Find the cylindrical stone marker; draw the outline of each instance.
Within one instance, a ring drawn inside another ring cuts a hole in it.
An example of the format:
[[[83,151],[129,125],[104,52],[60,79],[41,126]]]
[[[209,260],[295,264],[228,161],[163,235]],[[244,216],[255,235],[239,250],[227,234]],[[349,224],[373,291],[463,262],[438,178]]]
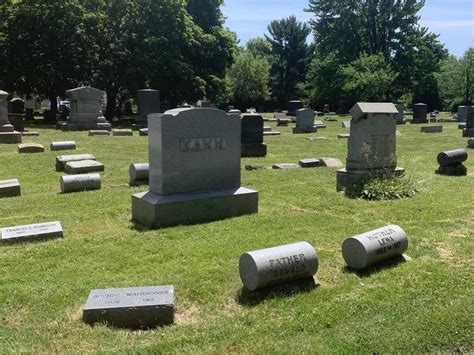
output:
[[[249,252],[242,254],[239,263],[239,270],[241,279],[245,287],[252,291],[262,288],[287,282],[305,278],[313,277],[316,273],[318,269],[318,259],[314,248],[307,242],[300,242],[291,244]]]
[[[345,240],[342,246],[342,251],[344,259],[349,266],[354,269],[363,269],[374,264],[402,254],[408,249],[408,240],[407,235],[401,227],[394,225],[390,225],[385,227],[355,236]]]
[[[444,166],[462,163],[467,160],[468,156],[467,152],[463,149],[457,149],[455,150],[454,150],[442,152],[438,155],[437,159],[438,163],[442,166]]]
[[[149,163],[139,163],[135,164],[131,164],[129,170],[130,181],[130,185],[136,185],[134,184],[144,183],[149,181]]]
[[[100,174],[82,174],[80,175],[74,175],[62,176],[60,179],[61,192],[66,193],[84,191],[97,190],[101,189],[101,179]]]
[[[75,150],[76,148],[76,142],[72,141],[65,141],[61,142],[52,142],[50,146],[50,150],[52,151],[69,150]]]

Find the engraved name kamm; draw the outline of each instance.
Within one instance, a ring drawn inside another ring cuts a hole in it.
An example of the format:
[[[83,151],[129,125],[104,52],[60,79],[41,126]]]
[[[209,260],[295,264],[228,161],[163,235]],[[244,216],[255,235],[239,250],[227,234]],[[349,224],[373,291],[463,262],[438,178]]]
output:
[[[195,138],[193,139],[180,139],[180,150],[183,152],[194,152],[215,151],[220,151],[225,150],[225,138]]]

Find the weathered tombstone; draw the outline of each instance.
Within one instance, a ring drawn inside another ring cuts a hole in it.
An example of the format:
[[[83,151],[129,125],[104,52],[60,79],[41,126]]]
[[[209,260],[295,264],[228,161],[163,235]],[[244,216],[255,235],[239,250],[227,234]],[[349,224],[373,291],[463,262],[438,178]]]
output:
[[[101,163],[94,160],[82,160],[80,161],[71,161],[66,163],[64,167],[64,171],[69,174],[73,175],[78,174],[82,174],[94,172],[101,172],[105,170],[105,166]]]
[[[43,111],[43,119],[45,123],[51,124],[55,124],[60,120],[61,116],[60,114],[53,110],[49,109]]]
[[[23,131],[25,132],[21,132],[21,135],[27,137],[35,137],[40,136],[40,133],[35,131],[27,131],[29,132]]]
[[[319,263],[318,258],[314,249],[308,242],[301,242],[270,248],[248,252],[241,255],[239,263],[239,270],[241,281],[248,290],[253,291],[263,288],[302,279],[313,278],[318,269]]]
[[[89,136],[110,136],[110,131],[106,130],[89,130]]]
[[[10,123],[14,128],[15,131],[22,132],[25,130],[24,128],[25,114],[11,113],[8,114],[8,119]]]
[[[425,127],[421,127],[421,133],[442,133],[443,131],[443,126],[423,126]]]
[[[16,114],[24,114],[25,112],[25,102],[23,99],[19,98],[12,98],[14,99],[10,100],[10,112]]]
[[[13,242],[17,241],[38,239],[55,238],[63,238],[63,230],[60,222],[55,221],[55,222],[27,225],[13,227],[9,227],[0,229],[0,233],[1,237],[0,241],[5,242]]]
[[[464,130],[463,128],[463,137],[474,137],[474,106],[468,106],[466,112],[467,112],[466,117],[466,125]]]
[[[338,191],[344,190],[345,188],[362,180],[377,178],[387,178],[395,176],[402,176],[404,173],[404,169],[397,167],[396,142],[396,123],[395,116],[398,111],[392,103],[358,103],[351,110],[352,117],[346,169],[339,170],[337,174],[337,187]]]
[[[136,121],[138,126],[142,128],[147,126],[148,122],[148,115],[156,113],[160,113],[160,94],[158,90],[146,89],[142,90],[137,90],[137,119]]]
[[[148,128],[142,128],[140,129],[139,130],[139,136],[148,136]]]
[[[277,121],[277,126],[280,126],[287,127],[288,125],[291,121],[289,119],[285,118],[278,118]]]
[[[396,103],[395,106],[398,112],[395,117],[396,121],[396,122],[398,125],[402,124],[406,124],[405,123],[404,117],[405,109],[404,105],[400,103]]]
[[[290,163],[280,163],[276,164],[273,164],[272,169],[281,170],[293,170],[300,169],[301,167],[301,166],[296,164]]]
[[[457,121],[460,121],[465,122],[467,118],[468,114],[468,106],[459,106],[458,109],[457,116],[456,114]]]
[[[264,126],[263,129],[264,134],[266,132],[270,132],[272,131],[272,127],[268,126]]]
[[[149,181],[149,164],[147,163],[138,163],[136,164],[131,164],[129,168],[129,175],[130,179],[129,184],[131,186],[137,186],[141,184],[147,184]]]
[[[428,107],[426,104],[420,103],[418,103],[413,105],[413,118],[412,123],[416,124],[427,123],[428,123],[427,117]]]
[[[0,181],[0,198],[13,197],[21,196],[21,189],[19,181],[16,179],[12,179],[10,180],[6,180]]]
[[[336,158],[327,157],[323,157],[319,160],[321,161],[321,165],[326,167],[329,168],[336,168],[338,169],[343,167],[343,164],[341,160]]]
[[[339,139],[348,139],[350,138],[350,134],[338,134],[337,137]]]
[[[132,129],[113,129],[112,131],[112,135],[117,137],[129,136],[133,136],[133,132]]]
[[[64,171],[65,167],[66,164],[70,162],[76,161],[91,160],[95,160],[96,158],[91,154],[76,154],[72,155],[67,155],[57,156],[56,159],[56,171]]]
[[[463,176],[467,175],[467,168],[462,164],[467,160],[468,156],[467,152],[463,149],[454,150],[442,152],[438,155],[437,160],[440,166],[436,171],[436,173],[441,175],[456,176]]]
[[[336,110],[336,114],[339,115],[344,115],[348,114],[349,110],[348,105],[346,101],[339,101],[338,105],[338,109]]]
[[[329,114],[330,112],[330,106],[329,104],[325,104],[323,110],[323,111],[325,114]]]
[[[320,120],[315,120],[314,123],[316,128],[319,129],[323,129],[327,128],[326,124],[325,124]]]
[[[82,174],[80,175],[76,175],[62,176],[60,179],[60,184],[61,192],[63,193],[80,192],[84,191],[101,190],[101,178],[99,174]]]
[[[63,141],[61,142],[52,142],[50,146],[50,150],[52,151],[71,150],[76,150],[77,146],[75,141]]]
[[[296,127],[292,129],[294,134],[303,133],[313,133],[317,131],[314,121],[315,113],[312,109],[308,108],[303,109],[296,110]]]
[[[303,108],[303,103],[299,100],[293,100],[288,102],[288,116],[296,116],[296,112],[300,109]]]
[[[173,324],[174,320],[175,305],[174,294],[174,287],[169,285],[164,286],[156,286],[92,290],[84,307],[83,314],[83,321],[88,324],[105,323],[115,327],[131,329],[149,329]]]
[[[307,159],[303,159],[299,161],[299,165],[303,168],[311,168],[321,166],[321,162],[319,159],[313,158],[309,158]]]
[[[350,129],[350,121],[343,121],[342,124],[342,128]]]
[[[405,253],[408,247],[408,240],[407,235],[401,227],[394,225],[390,225],[385,227],[355,236],[345,240],[342,246],[342,253],[344,259],[350,268],[360,270],[377,263],[382,262],[395,257],[399,257]]]
[[[267,145],[263,141],[263,118],[258,114],[245,114],[241,116],[241,157],[265,157],[267,154]]]
[[[40,144],[36,143],[23,143],[25,144],[20,144],[18,147],[18,152],[21,153],[41,153],[45,151],[44,146]]]
[[[0,144],[4,143],[9,144],[17,144],[22,142],[22,136],[20,132],[15,131],[14,127],[10,123],[8,117],[8,93],[0,90]]]
[[[474,139],[469,139],[468,142],[468,148],[474,148]]]
[[[170,110],[163,114],[153,114],[149,116],[149,158],[150,170],[149,179],[150,191],[132,195],[132,218],[134,222],[148,227],[155,228],[206,222],[254,213],[258,213],[258,192],[241,187],[241,171],[240,167],[241,151],[241,118],[215,109],[190,108]]]
[[[104,95],[104,91],[89,87],[81,87],[65,91],[70,100],[70,113],[66,124],[62,126],[62,130],[99,130],[101,129],[110,130],[111,126],[102,115],[101,109],[101,105]]]

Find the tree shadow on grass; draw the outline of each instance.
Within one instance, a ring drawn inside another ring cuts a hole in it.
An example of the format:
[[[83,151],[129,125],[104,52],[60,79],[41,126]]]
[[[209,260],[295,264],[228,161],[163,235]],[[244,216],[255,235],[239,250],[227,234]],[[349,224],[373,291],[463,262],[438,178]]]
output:
[[[238,292],[236,296],[236,301],[241,305],[245,307],[253,307],[267,300],[275,298],[290,297],[300,293],[306,293],[312,291],[321,285],[316,278],[311,277],[298,280],[254,291],[249,291],[247,288],[243,287]]]
[[[369,277],[374,274],[387,269],[391,269],[396,267],[403,263],[407,262],[412,259],[405,254],[403,254],[387,260],[368,267],[364,269],[360,270],[353,269],[348,266],[345,266],[342,271],[345,273],[351,273],[356,275],[361,278]]]

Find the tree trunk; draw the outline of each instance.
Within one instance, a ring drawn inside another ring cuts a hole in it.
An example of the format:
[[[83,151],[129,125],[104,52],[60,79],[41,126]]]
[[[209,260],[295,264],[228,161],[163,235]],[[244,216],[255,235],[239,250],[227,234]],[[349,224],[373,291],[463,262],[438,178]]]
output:
[[[112,120],[115,116],[116,107],[117,99],[117,94],[114,89],[114,91],[107,91],[107,100],[106,111],[104,114],[107,120]]]
[[[57,97],[56,95],[52,95],[49,97],[50,103],[50,110],[54,112],[55,113],[59,113],[58,108],[58,102]]]

